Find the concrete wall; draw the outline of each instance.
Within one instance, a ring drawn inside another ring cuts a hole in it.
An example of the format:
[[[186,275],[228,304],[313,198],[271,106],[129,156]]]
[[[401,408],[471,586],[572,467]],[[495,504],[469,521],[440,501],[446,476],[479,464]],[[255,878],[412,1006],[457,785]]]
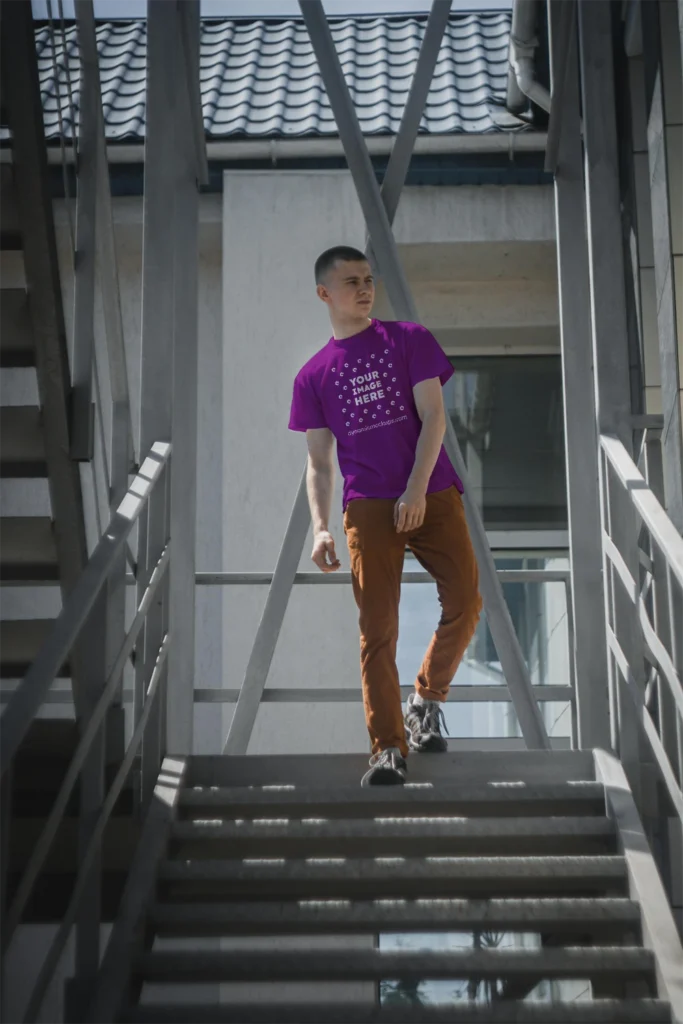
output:
[[[331,333],[325,307],[314,294],[313,263],[322,250],[335,244],[363,245],[363,221],[349,174],[340,172],[280,173],[227,172],[224,179],[224,437],[224,570],[229,571],[273,571],[306,459],[305,437],[287,430],[294,376],[304,362],[326,343]],[[355,604],[347,588],[296,588],[293,593],[269,678],[268,687],[358,687],[358,645]],[[360,751],[368,749],[361,704],[262,705],[249,752],[291,752]],[[266,595],[265,587],[227,590],[224,596],[224,687],[240,686]],[[331,527],[344,565],[348,568],[341,517],[340,482],[338,478]],[[301,570],[312,570],[310,534],[301,556]],[[227,731],[232,708],[226,708],[224,726]]]

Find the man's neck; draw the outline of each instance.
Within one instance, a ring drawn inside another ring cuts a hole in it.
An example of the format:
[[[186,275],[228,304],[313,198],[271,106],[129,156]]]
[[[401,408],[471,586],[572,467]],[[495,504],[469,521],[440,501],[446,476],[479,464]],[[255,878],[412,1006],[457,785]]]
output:
[[[343,319],[331,318],[331,322],[333,331],[333,336],[335,340],[344,340],[361,333],[367,329],[372,323],[372,318],[368,317],[359,317],[361,318]]]

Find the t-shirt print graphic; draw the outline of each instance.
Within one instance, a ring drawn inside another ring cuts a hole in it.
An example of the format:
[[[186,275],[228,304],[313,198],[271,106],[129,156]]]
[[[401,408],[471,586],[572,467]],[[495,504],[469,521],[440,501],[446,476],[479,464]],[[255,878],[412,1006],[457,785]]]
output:
[[[376,426],[388,426],[397,421],[398,414],[405,412],[405,400],[400,389],[392,354],[388,348],[379,352],[365,353],[362,359],[344,363],[337,374],[337,367],[332,367],[338,399],[341,403],[349,437],[358,432],[367,423],[366,430]]]

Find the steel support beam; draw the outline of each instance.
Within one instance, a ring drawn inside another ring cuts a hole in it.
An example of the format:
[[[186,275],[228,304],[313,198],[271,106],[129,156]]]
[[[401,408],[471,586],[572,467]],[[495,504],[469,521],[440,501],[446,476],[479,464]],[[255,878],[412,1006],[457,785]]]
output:
[[[558,127],[555,184],[555,205],[562,357],[566,461],[572,586],[571,595],[576,640],[569,656],[574,659],[576,680],[579,746],[611,748],[610,734],[599,484],[598,436],[593,376],[588,258],[585,233],[585,209],[579,95],[575,0],[548,0],[553,90],[553,116]],[[561,110],[556,105],[556,94],[562,91]],[[567,26],[567,11],[572,23]]]
[[[622,240],[613,62],[612,5],[578,0],[585,176],[592,340],[598,434],[615,435],[633,456],[627,313]],[[640,795],[640,736],[631,700],[613,657],[609,654],[610,691],[612,695],[612,734],[635,794]],[[601,526],[603,533],[612,537],[617,544],[635,581],[639,578],[636,520],[630,500],[615,491],[615,501],[610,500],[613,487],[604,459],[600,457]],[[603,544],[603,562],[606,591],[606,620],[618,634],[639,686],[644,687],[644,668],[641,632],[634,606],[622,591],[605,553]]]
[[[164,547],[169,520],[172,539],[172,556],[169,571],[169,616],[173,648],[168,667],[167,749],[175,755],[191,754],[193,725],[194,608],[197,404],[197,276],[198,242],[195,150],[192,145],[192,107],[184,79],[175,73],[182,49],[181,15],[175,6],[172,17],[164,0],[148,0],[148,67],[143,256],[142,350],[140,443],[143,454],[155,440],[175,438],[170,497],[170,518],[151,508],[148,521],[149,535],[140,527],[141,565],[153,563],[153,555]],[[182,5],[188,8],[182,16],[187,52],[198,69],[199,9],[197,3]],[[150,657],[158,648],[158,635],[144,642]],[[150,769],[145,775],[150,793],[155,774]],[[149,615],[156,635],[162,620]],[[140,579],[138,597],[140,601],[147,581]]]
[[[300,8],[309,33],[332,108],[382,277],[397,319],[418,321],[417,310],[398,257],[397,248],[352,100],[345,82],[340,63],[320,0],[300,1]],[[499,583],[480,512],[472,500],[464,463],[452,424],[447,417],[446,450],[465,487],[465,508],[480,572],[480,587],[491,631],[525,740],[529,747],[549,749],[549,741],[541,713],[534,699],[528,672]]]
[[[174,448],[170,484],[170,532],[172,547],[169,580],[169,622],[173,651],[168,663],[167,736],[168,749],[175,757],[192,753],[195,646],[195,584],[198,384],[198,266],[199,262],[198,223],[199,211],[196,172],[196,108],[182,79],[177,85],[175,124],[176,149],[174,156],[177,173],[173,219],[173,285],[171,302],[173,313],[173,362],[172,433]],[[166,18],[177,23],[177,34],[184,47],[186,63],[196,70],[196,93],[199,89],[198,73],[200,28],[199,2],[180,1],[175,19],[170,17],[165,2],[159,4]]]

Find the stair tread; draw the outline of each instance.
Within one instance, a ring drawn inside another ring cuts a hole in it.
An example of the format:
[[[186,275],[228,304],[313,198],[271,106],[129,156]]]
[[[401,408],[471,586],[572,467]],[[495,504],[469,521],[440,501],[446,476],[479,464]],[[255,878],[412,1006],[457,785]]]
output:
[[[129,1024],[186,1024],[190,1021],[200,1024],[322,1024],[408,1024],[533,1024],[658,1024],[671,1021],[670,1007],[665,1001],[652,999],[609,1000],[579,1002],[536,1003],[512,1001],[489,1004],[463,1003],[440,1006],[364,1006],[358,1003],[304,1004],[260,1004],[255,1003],[210,1005],[204,1004],[148,1004],[128,1009],[122,1019]]]
[[[466,786],[496,781],[502,784],[521,783],[553,783],[575,781],[595,781],[595,770],[592,752],[588,750],[460,751],[451,750],[438,754],[422,754],[408,759],[408,783],[437,786],[454,785]],[[263,787],[270,785],[324,789],[333,801],[335,789],[357,785],[368,766],[367,754],[320,754],[316,755],[194,755],[189,761],[187,786]]]
[[[233,981],[377,980],[384,978],[408,978],[419,979],[519,976],[567,978],[586,978],[601,975],[650,975],[655,968],[652,951],[638,947],[577,947],[530,949],[526,948],[450,950],[446,952],[406,950],[399,951],[334,949],[287,952],[268,950],[261,953],[220,951],[145,952],[134,958],[134,971],[148,981],[169,980],[176,982]]]
[[[461,857],[410,859],[400,858],[337,860],[331,858],[313,862],[302,860],[265,859],[248,862],[221,859],[194,861],[166,860],[161,868],[163,878],[170,880],[194,877],[219,880],[223,879],[289,877],[336,877],[383,878],[390,874],[400,877],[418,874],[449,876],[453,874],[475,877],[491,875],[498,871],[521,876],[531,873],[571,875],[594,872],[605,876],[622,877],[625,870],[625,858],[619,855],[589,856],[568,855],[537,857]]]
[[[396,820],[374,819],[317,821],[197,822],[177,821],[172,828],[172,837],[179,856],[199,858],[224,855],[228,857],[266,856],[272,848],[280,856],[294,857],[321,856],[420,856],[440,854],[483,855],[504,852],[515,855],[553,853],[601,853],[614,848],[615,828],[611,819],[594,816],[585,818],[573,817],[546,818],[540,817],[413,819],[404,817]]]
[[[286,860],[231,861],[227,859],[167,860],[160,865],[159,879],[170,885],[174,898],[217,898],[226,893],[240,899],[385,898],[407,899],[413,897],[456,896],[561,895],[568,891],[585,895],[623,894],[627,880],[625,858],[616,855],[576,856],[567,855],[531,857],[418,857]]]
[[[556,927],[592,930],[596,928],[640,928],[639,905],[627,898],[558,899],[402,900],[375,900],[340,903],[334,900],[319,900],[307,902],[211,902],[192,904],[159,903],[150,910],[150,920],[161,934],[221,935],[316,933],[390,930],[440,930],[446,928],[467,930],[473,927],[509,929],[517,927],[539,931]]]
[[[4,678],[14,679],[23,677],[38,653],[49,632],[54,626],[54,619],[32,619],[28,620],[0,620],[0,675]],[[69,667],[67,662],[60,670],[58,676],[64,677],[69,675]]]
[[[565,836],[577,834],[609,836],[616,832],[612,819],[593,817],[562,817],[554,818],[532,817],[513,817],[502,819],[491,817],[469,819],[457,818],[436,820],[425,818],[415,820],[401,819],[395,822],[390,819],[361,820],[305,821],[278,822],[274,820],[266,820],[262,823],[224,822],[177,822],[173,824],[172,836],[180,840],[192,838],[237,840],[244,837],[261,839],[264,843],[283,840],[291,836],[304,838],[330,837],[340,839],[361,837],[371,839],[385,836],[398,839],[411,833],[422,838],[445,836],[479,836],[491,834],[506,837],[521,834],[531,836],[554,835]]]
[[[360,788],[357,781],[355,785],[342,787],[330,792],[314,788],[299,787],[279,790],[258,788],[228,787],[183,789],[180,794],[180,812],[188,815],[202,809],[222,810],[239,818],[249,818],[287,815],[291,817],[375,817],[381,809],[394,816],[418,816],[430,814],[446,814],[470,816],[565,813],[586,814],[592,811],[603,815],[605,810],[604,786],[598,782],[558,783],[537,783],[520,786],[498,786],[491,784],[460,785],[456,782],[435,787],[423,786]]]
[[[35,366],[35,352],[29,315],[27,293],[24,288],[3,288],[0,298],[0,364],[3,368]]]
[[[59,580],[59,570],[56,545],[50,517],[32,517],[3,517],[1,521],[0,544],[0,578],[5,581]]]
[[[39,477],[47,475],[45,450],[40,409],[36,406],[7,406],[0,408],[0,472],[5,478],[20,477]]]

